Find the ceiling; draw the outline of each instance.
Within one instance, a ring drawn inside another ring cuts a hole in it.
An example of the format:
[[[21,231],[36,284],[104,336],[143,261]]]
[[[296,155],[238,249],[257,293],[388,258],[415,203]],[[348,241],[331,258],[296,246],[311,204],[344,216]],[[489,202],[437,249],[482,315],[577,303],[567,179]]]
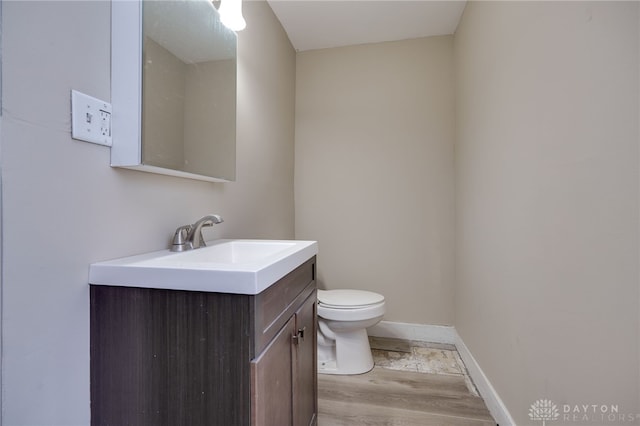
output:
[[[467,1],[457,0],[436,1],[426,0],[267,0],[287,33],[294,48],[298,51],[407,39],[430,36],[454,34]]]

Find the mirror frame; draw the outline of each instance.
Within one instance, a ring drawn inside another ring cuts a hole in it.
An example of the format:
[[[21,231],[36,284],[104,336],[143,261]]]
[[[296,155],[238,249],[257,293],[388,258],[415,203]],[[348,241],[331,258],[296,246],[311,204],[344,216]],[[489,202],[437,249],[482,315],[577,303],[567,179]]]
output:
[[[212,182],[231,182],[231,180],[202,175],[183,171],[142,164],[142,58],[143,50],[142,13],[142,0],[136,1],[111,1],[111,76],[112,130],[111,167],[120,167],[153,173]]]

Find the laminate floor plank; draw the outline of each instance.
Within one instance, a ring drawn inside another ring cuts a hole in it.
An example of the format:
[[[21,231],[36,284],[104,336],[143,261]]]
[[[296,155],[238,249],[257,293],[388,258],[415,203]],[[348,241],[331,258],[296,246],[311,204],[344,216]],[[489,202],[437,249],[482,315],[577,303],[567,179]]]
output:
[[[394,408],[384,407],[364,403],[320,400],[318,426],[495,426],[495,422],[491,421],[441,415],[418,411]]]
[[[392,370],[376,367],[367,374],[350,376],[330,375],[320,375],[318,383],[319,389],[319,426],[364,425],[378,426],[449,425],[496,425],[481,398],[470,393],[462,375],[430,374],[407,371]]]

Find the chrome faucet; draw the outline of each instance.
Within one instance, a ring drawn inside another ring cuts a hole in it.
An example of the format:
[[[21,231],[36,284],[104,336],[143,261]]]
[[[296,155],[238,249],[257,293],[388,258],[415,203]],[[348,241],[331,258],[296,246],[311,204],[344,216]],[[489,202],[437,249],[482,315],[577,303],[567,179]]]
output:
[[[211,226],[224,222],[221,216],[212,214],[204,216],[191,225],[184,225],[177,228],[174,235],[172,245],[170,250],[176,252],[185,251],[200,248],[206,246],[205,242],[202,235],[202,228]]]

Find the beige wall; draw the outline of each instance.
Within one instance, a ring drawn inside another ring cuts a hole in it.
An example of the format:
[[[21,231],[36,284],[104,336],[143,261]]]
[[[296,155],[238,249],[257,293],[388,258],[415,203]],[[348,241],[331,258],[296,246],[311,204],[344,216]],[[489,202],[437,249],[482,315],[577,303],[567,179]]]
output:
[[[246,2],[244,10],[248,28],[239,35],[238,174],[236,183],[216,184],[111,168],[109,148],[70,139],[70,89],[75,89],[102,99],[110,100],[110,3],[95,1],[2,2],[3,117],[2,130],[2,217],[3,245],[2,274],[3,424],[12,426],[31,425],[66,426],[89,425],[89,309],[87,275],[90,262],[166,248],[176,226],[191,222],[206,213],[220,213],[226,222],[207,231],[207,237],[293,238],[294,234],[293,177],[293,142],[295,52],[266,2]]]
[[[638,140],[638,4],[634,2],[469,2],[455,37],[457,130],[456,149],[456,328],[518,424],[541,424],[528,419],[529,406],[542,397],[559,404],[618,404],[621,413],[640,414],[638,383]],[[598,420],[586,422],[565,422],[561,424],[630,424],[618,421],[610,423]]]
[[[387,303],[386,320],[424,324],[453,324],[453,141],[452,36],[446,36],[303,52],[297,55],[296,94],[296,170],[295,178],[296,238],[319,240],[318,273],[320,286],[328,289],[347,288],[372,290],[385,295]]]

